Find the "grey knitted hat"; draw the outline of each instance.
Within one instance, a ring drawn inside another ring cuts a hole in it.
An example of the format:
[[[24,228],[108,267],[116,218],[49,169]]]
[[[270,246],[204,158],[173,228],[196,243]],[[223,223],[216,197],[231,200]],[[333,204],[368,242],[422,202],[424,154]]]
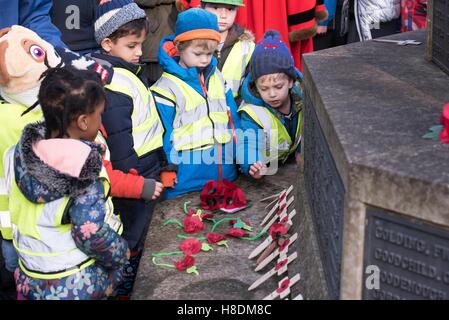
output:
[[[122,26],[131,21],[139,19],[146,18],[145,11],[139,8],[137,4],[130,0],[113,0],[99,6],[97,11],[95,25],[95,38],[98,44],[100,44],[102,40],[110,35]]]

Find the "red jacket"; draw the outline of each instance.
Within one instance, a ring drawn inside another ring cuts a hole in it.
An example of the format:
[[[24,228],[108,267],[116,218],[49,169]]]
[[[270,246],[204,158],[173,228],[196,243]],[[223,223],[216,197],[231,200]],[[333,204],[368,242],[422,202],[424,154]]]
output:
[[[111,162],[103,158],[103,164],[109,177],[109,181],[111,185],[111,196],[113,197],[133,199],[140,199],[143,191],[144,183],[144,178],[138,175],[136,170],[130,170],[130,173],[125,173],[122,171],[113,169]],[[103,135],[106,139],[106,132],[102,125],[100,129]]]
[[[305,53],[313,51],[313,44],[312,39],[316,32],[317,20],[322,20],[327,18],[327,12],[324,4],[324,0],[275,0],[245,0],[245,7],[240,7],[237,16],[237,22],[243,26],[251,30],[255,35],[257,40],[261,39],[265,31],[272,29],[279,31],[285,41],[292,51],[296,66],[301,69],[301,55]]]

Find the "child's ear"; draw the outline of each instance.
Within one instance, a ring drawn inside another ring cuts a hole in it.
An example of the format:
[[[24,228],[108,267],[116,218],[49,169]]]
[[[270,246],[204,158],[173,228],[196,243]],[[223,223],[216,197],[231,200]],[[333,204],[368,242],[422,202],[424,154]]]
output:
[[[77,125],[78,129],[82,131],[86,131],[88,128],[88,118],[86,114],[81,114],[83,115],[78,116],[77,121]]]
[[[294,83],[293,79],[290,78],[289,81],[289,89],[292,89]]]
[[[101,41],[101,46],[103,50],[107,53],[109,53],[112,49],[113,41],[111,39],[107,38],[106,38]]]

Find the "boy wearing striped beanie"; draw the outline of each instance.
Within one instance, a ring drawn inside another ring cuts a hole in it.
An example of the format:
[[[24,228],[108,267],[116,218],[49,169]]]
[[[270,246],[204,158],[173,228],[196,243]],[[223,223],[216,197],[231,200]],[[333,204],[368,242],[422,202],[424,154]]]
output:
[[[250,165],[242,165],[243,172],[257,179],[261,177],[267,163],[278,161],[284,163],[291,155],[295,156],[298,165],[302,168],[303,162],[301,154],[302,112],[303,107],[302,90],[300,83],[302,76],[295,66],[293,58],[288,48],[277,31],[270,30],[265,33],[264,37],[255,49],[250,62],[250,72],[242,86],[242,97],[243,101],[239,109],[242,129],[246,132],[252,130],[258,133],[262,129],[265,136],[261,137],[262,143],[248,140],[245,147],[248,153],[257,155],[257,162]]]
[[[123,236],[127,241],[131,250],[131,259],[125,267],[124,274],[125,281],[117,291],[119,299],[128,299],[132,289],[143,247],[144,242],[156,200],[162,193],[161,173],[166,170],[162,142],[163,127],[157,112],[153,98],[149,91],[148,79],[143,74],[143,70],[139,60],[142,55],[142,44],[146,38],[150,28],[145,12],[139,8],[137,4],[130,0],[113,0],[99,5],[97,12],[95,24],[95,39],[101,47],[101,52],[92,54],[93,58],[112,67],[113,72],[106,85],[106,96],[105,109],[102,115],[102,122],[113,168],[124,172],[142,176],[144,180],[144,192],[148,197],[137,199],[113,198],[115,212],[119,213],[124,227]]]

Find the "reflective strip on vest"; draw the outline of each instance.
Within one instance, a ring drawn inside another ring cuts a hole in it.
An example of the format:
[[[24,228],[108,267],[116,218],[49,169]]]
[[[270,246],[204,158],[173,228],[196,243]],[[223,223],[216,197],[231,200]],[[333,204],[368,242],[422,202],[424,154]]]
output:
[[[13,172],[13,152],[10,154],[8,150],[14,150],[14,147],[19,140],[23,129],[27,124],[39,121],[43,116],[40,107],[37,107],[23,116],[21,115],[27,108],[27,106],[7,103],[0,99],[0,106],[1,110],[0,117],[0,121],[2,124],[2,130],[0,130],[0,210],[2,213],[0,216],[0,233],[4,239],[11,240],[13,235],[10,221],[9,208],[9,190],[10,188],[8,184],[10,180],[8,175]],[[10,164],[4,164],[6,161],[11,161]]]
[[[71,224],[61,224],[64,213],[67,209],[71,199],[67,197],[43,204],[32,203],[20,191],[16,183],[12,184],[10,209],[13,229],[13,242],[19,257],[19,264],[23,272],[29,276],[41,279],[54,279],[64,277],[76,273],[94,263],[95,259],[91,258],[77,248],[71,232]],[[121,233],[122,226],[118,219],[113,213],[112,201],[109,197],[105,204],[105,221],[116,231]],[[105,168],[103,168],[101,174],[103,181],[105,196],[109,193],[109,184]]]
[[[154,150],[162,147],[163,126],[158,114],[154,100],[151,93],[134,73],[122,68],[114,68],[114,75],[111,83],[105,86],[107,89],[127,95],[133,100],[133,111],[131,116],[132,122],[132,133],[134,144],[134,149],[139,157]]]
[[[231,87],[234,97],[238,96],[238,92],[245,74],[246,68],[250,60],[255,47],[255,43],[248,41],[238,41],[233,47],[222,69],[222,73],[224,78],[229,86]]]
[[[228,131],[229,116],[225,93],[225,83],[223,78],[218,70],[209,78],[209,90],[206,98],[201,95],[185,82],[170,74],[164,73],[151,89],[158,94],[169,100],[176,102],[176,112],[173,124],[173,134],[172,141],[174,149],[178,151],[197,149],[217,143],[227,143],[231,140],[231,136]]]
[[[14,179],[14,157],[15,145],[9,148],[4,152],[3,161],[3,169],[4,178],[0,178],[0,227],[2,230],[2,234],[3,238],[8,240],[12,240],[12,228],[10,215],[9,210],[9,196],[11,187],[11,183]]]
[[[265,155],[268,159],[273,160],[276,158],[284,162],[288,157],[298,146],[301,141],[301,114],[300,112],[296,131],[295,138],[295,142],[293,143],[287,130],[280,120],[267,109],[268,108],[254,105],[248,104],[240,107],[239,112],[245,112],[264,130],[265,136]]]

